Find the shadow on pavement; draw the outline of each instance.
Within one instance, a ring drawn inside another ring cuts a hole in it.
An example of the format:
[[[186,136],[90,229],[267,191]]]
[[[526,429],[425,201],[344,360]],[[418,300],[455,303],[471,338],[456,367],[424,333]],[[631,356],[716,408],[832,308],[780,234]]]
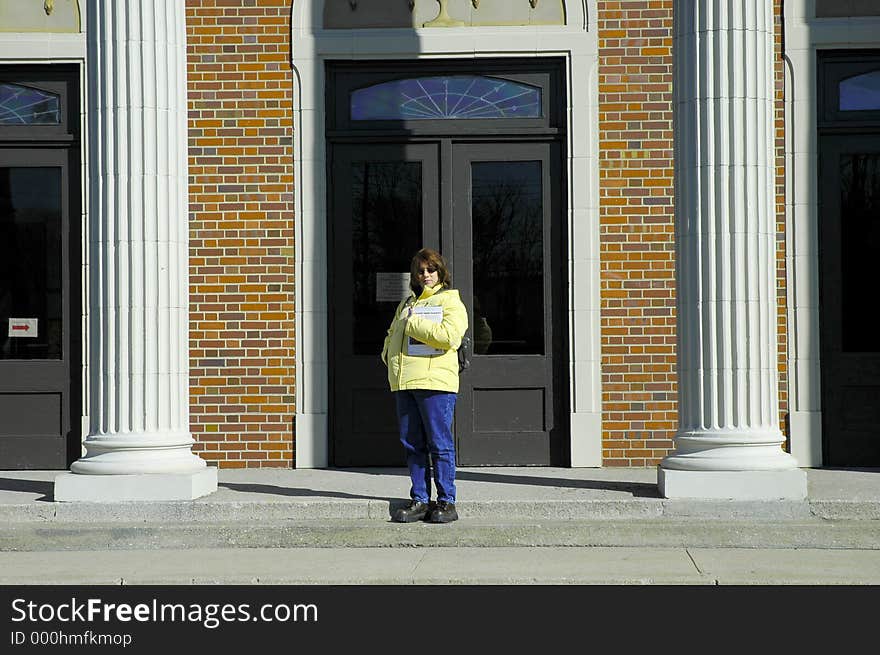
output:
[[[471,471],[458,471],[455,479],[468,481],[511,484],[520,484],[530,486],[536,486],[560,488],[589,489],[624,492],[631,493],[634,497],[655,498],[661,498],[657,485],[653,483],[648,483],[624,481],[580,480],[557,478],[543,478],[535,476],[521,476],[489,473],[485,474]]]
[[[294,497],[319,497],[364,500],[373,500],[386,501],[390,498],[371,495],[362,495],[343,492],[323,491],[299,487],[289,487],[274,485],[247,483],[218,482],[218,486],[233,491],[248,493],[258,493],[272,495]]]
[[[0,491],[24,492],[29,493],[42,494],[42,497],[35,499],[39,501],[52,501],[54,497],[54,481],[41,481],[12,478],[0,478]]]

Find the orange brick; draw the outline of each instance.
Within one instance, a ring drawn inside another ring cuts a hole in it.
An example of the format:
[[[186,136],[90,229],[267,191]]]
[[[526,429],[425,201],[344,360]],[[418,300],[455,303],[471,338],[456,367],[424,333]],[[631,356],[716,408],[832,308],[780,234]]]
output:
[[[293,249],[293,148],[276,144],[293,141],[292,71],[286,61],[290,45],[290,0],[260,0],[247,6],[226,0],[186,0],[190,111],[190,200],[200,209],[191,213],[190,310],[194,329],[190,330],[191,412],[194,426],[209,420],[212,433],[194,431],[199,448],[209,440],[223,452],[212,452],[212,460],[225,468],[294,466],[293,400],[295,396],[294,321],[278,320],[270,329],[284,333],[285,350],[278,351],[278,338],[245,345],[242,312],[265,313],[288,320],[295,308],[292,283],[268,293],[267,283],[255,283],[269,271],[263,260],[276,248]],[[237,378],[246,374],[236,363],[246,350],[258,368],[270,368],[272,392],[247,392]],[[292,263],[284,260],[272,266],[285,281],[294,279]],[[216,148],[220,160],[199,154],[203,148]],[[281,421],[269,431],[264,429],[268,416]],[[223,367],[203,365],[203,361],[223,360]],[[254,34],[254,43],[247,43],[242,34]],[[213,63],[203,63],[203,54],[213,57]]]

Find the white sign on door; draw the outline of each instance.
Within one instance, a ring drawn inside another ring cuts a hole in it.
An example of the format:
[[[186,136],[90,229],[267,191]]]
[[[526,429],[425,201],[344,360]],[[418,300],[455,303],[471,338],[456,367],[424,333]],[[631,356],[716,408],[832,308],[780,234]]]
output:
[[[399,302],[409,294],[410,290],[409,284],[410,278],[410,273],[390,273],[378,272],[376,275],[376,302]]]
[[[8,325],[8,337],[38,337],[38,318],[9,318]]]

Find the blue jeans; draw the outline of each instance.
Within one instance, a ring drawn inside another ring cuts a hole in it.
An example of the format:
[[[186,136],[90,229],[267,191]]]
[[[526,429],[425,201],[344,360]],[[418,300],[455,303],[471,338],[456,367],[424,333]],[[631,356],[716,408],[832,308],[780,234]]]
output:
[[[406,452],[406,459],[412,483],[410,493],[411,499],[427,503],[430,499],[432,471],[437,493],[437,500],[455,503],[456,494],[455,483],[455,450],[452,423],[457,393],[423,390],[409,390],[394,392],[397,409],[400,437]]]

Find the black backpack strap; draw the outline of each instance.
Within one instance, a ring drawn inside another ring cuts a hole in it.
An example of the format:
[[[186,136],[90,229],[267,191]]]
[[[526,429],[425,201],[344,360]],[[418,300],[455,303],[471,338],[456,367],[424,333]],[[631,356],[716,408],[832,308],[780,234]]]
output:
[[[460,373],[468,369],[471,363],[472,341],[469,331],[465,331],[461,342],[457,351],[458,358],[459,372]]]

